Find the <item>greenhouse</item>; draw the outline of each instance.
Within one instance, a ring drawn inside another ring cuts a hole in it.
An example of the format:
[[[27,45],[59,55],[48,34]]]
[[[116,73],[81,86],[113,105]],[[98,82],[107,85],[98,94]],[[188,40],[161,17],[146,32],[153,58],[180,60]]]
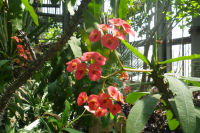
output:
[[[200,133],[200,0],[0,0],[0,133]]]

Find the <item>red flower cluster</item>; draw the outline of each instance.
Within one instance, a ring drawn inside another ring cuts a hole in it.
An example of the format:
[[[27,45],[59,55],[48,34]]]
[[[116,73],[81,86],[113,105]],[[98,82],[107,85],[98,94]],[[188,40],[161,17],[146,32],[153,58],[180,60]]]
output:
[[[127,93],[131,92],[131,87],[130,86],[126,86],[124,89],[124,92]]]
[[[104,65],[105,65],[106,59],[106,58],[99,53],[95,52],[86,52],[79,58],[81,59],[77,58],[76,58],[66,63],[67,67],[67,71],[70,72],[74,71],[75,70],[76,70],[75,74],[75,78],[78,80],[82,79],[86,72],[87,68],[88,70],[88,75],[90,79],[91,80],[95,81],[100,79],[101,75],[101,66]],[[91,60],[92,59],[94,59],[95,63],[94,64],[90,64],[88,67],[88,69],[87,67],[86,63],[82,63],[81,60],[85,62],[87,61],[87,62]]]
[[[111,25],[105,24],[103,24],[97,25],[98,28],[102,30],[104,34],[102,38],[101,36],[101,32],[96,29],[92,31],[89,37],[90,41],[92,42],[96,42],[100,40],[101,38],[101,42],[103,46],[112,50],[115,50],[118,46],[119,44],[118,39],[125,40],[125,35],[123,34],[132,34],[130,35],[135,36],[135,33],[131,30],[131,26],[125,21],[120,19],[121,18],[116,18],[109,20],[109,22]],[[106,33],[110,30],[111,31],[113,35],[109,34],[111,33]],[[116,28],[112,28],[111,24],[112,25],[115,27]]]
[[[23,41],[19,38],[15,36],[14,36],[10,38],[14,40],[19,44],[17,45],[18,55],[26,60],[30,59],[31,61],[32,59],[32,58],[31,54],[29,50],[30,49],[25,46],[28,46],[24,43],[25,44],[20,44],[18,43],[23,43]],[[19,62],[18,60],[16,63]]]
[[[17,47],[18,52],[19,56],[23,57],[25,60],[28,60],[28,57],[31,61],[32,59],[32,57],[30,52],[28,48],[25,50],[23,45],[18,44]]]
[[[130,79],[129,78],[129,76],[127,72],[121,72],[120,74],[120,78],[126,80]]]
[[[86,93],[87,92],[81,92],[79,95],[77,100],[78,106],[80,106],[87,102],[88,105],[85,105],[84,108],[87,109],[88,112],[92,113],[96,116],[101,117],[105,115],[108,111],[114,115],[121,112],[121,106],[118,104],[114,104],[112,103],[112,99],[119,101],[124,104],[123,97],[123,95],[112,86],[109,86],[108,89],[108,94],[104,93],[98,94],[100,95],[95,95],[93,94],[88,97]]]

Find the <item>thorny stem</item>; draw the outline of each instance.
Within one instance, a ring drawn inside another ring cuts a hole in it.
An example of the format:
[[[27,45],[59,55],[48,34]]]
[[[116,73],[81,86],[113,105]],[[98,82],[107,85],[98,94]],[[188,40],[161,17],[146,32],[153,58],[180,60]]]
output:
[[[68,127],[79,119],[83,116],[86,110],[86,108],[82,113],[81,115],[80,115],[75,119],[68,124],[66,125],[66,129]]]
[[[113,51],[113,52],[118,62],[121,67],[121,70],[114,72],[106,76],[101,76],[102,80],[103,80],[102,85],[101,91],[103,94],[104,90],[104,86],[107,79],[123,71],[136,72],[152,72],[152,70],[146,70],[136,69],[124,68],[124,67],[117,54],[116,55],[116,50]]]
[[[117,54],[116,55],[116,50],[113,51],[115,57],[116,57],[117,60],[122,69],[124,68],[124,67]]]
[[[154,70],[147,70],[139,69],[135,69],[123,68],[124,71],[135,72],[152,72]]]
[[[119,70],[119,71],[114,72],[106,76],[101,76],[102,79],[107,79],[121,72],[123,70]]]
[[[103,79],[101,91],[101,93],[104,93],[104,84],[105,86],[106,79]]]

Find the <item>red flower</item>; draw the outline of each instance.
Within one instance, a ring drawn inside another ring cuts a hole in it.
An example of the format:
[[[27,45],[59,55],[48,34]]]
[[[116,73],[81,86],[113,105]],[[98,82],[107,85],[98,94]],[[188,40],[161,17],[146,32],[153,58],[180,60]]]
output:
[[[80,57],[82,61],[90,61],[93,57],[95,53],[96,52],[84,52],[86,53],[82,53],[84,54]]]
[[[81,63],[77,65],[77,69],[75,73],[75,76],[76,80],[81,80],[83,77],[86,71],[87,66],[86,65],[85,63]]]
[[[77,100],[78,106],[80,106],[86,102],[87,98],[87,93],[85,92],[81,92],[79,95]]]
[[[80,59],[76,58],[66,63],[67,66],[68,64],[67,69],[68,70],[66,71],[71,72],[77,68],[77,65],[81,63]]]
[[[115,104],[110,107],[110,111],[113,115],[117,115],[116,114],[121,112],[121,106],[119,104]]]
[[[94,55],[95,63],[99,65],[104,65],[106,61],[106,58],[100,54],[96,52]]]
[[[32,60],[32,56],[28,48],[27,50],[25,50],[26,55],[31,59],[29,60]]]
[[[84,106],[85,109],[89,112],[93,114],[95,114],[95,110],[90,110],[89,106]]]
[[[98,117],[102,117],[107,113],[107,109],[104,109],[100,108],[96,110],[94,115]]]
[[[118,102],[119,100],[122,104],[126,104],[125,103],[123,99],[123,94],[121,93],[119,93]]]
[[[118,38],[113,37],[111,34],[107,34],[105,35],[101,38],[101,42],[103,46],[112,50],[114,50],[118,47],[119,43],[117,39]]]
[[[135,34],[134,31],[131,30],[131,26],[127,23],[123,24],[122,26],[124,30],[124,32],[128,34],[128,33],[132,35],[134,38]]]
[[[109,100],[110,96],[108,94],[102,93],[99,95],[100,108],[101,107],[105,109],[110,108],[112,106],[112,102],[110,98]]]
[[[119,96],[119,92],[117,91],[115,87],[111,86],[110,86],[107,88],[108,92],[108,93],[113,99],[117,101]]]
[[[122,20],[119,18],[114,18],[110,20],[109,19],[109,23],[113,24],[115,26],[121,26],[123,24],[123,20]]]
[[[23,41],[19,38],[15,36],[12,36],[11,39],[13,39],[18,43]]]
[[[20,56],[24,56],[24,51],[25,53],[23,45],[17,45],[18,52]]]
[[[111,30],[114,36],[115,37],[122,40],[125,40],[125,35],[122,33],[117,29],[113,29]]]
[[[89,40],[92,42],[98,42],[96,41],[100,40],[101,36],[101,32],[96,29],[94,30],[90,33]]]
[[[88,97],[88,102],[87,100],[89,108],[91,110],[95,110],[99,108],[100,104],[98,98],[99,100],[99,96],[93,94]]]
[[[128,80],[129,78],[129,76],[127,72],[121,72],[120,74],[120,78],[125,79],[123,80]]]
[[[26,54],[23,55],[23,56],[25,60],[28,60],[28,58]]]
[[[130,86],[126,86],[124,89],[124,92],[127,93],[131,92],[131,87]]]
[[[112,27],[110,25],[106,24],[101,24],[96,26],[100,29],[101,29],[105,32],[110,29],[112,29]]]
[[[90,80],[95,81],[100,79],[101,75],[101,67],[97,64],[91,64],[88,68],[89,70],[88,75],[90,79]]]
[[[118,85],[118,84],[114,82],[111,84],[115,87],[119,86]]]

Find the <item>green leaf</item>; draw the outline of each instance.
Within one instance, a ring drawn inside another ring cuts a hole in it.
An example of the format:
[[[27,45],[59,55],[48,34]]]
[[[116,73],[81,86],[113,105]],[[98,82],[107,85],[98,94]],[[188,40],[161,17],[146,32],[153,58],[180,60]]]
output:
[[[41,116],[40,118],[41,122],[44,124],[48,132],[48,133],[52,133],[51,129],[50,128],[43,118]]]
[[[83,133],[83,132],[70,128],[64,128],[61,130],[66,131],[68,131],[70,133]]]
[[[34,8],[30,5],[28,0],[21,0],[23,4],[25,7],[25,8],[30,14],[34,22],[37,26],[39,25],[38,21],[38,17],[34,10]]]
[[[84,31],[86,30],[81,29],[78,31],[80,31],[82,38],[83,43],[86,43],[88,45],[86,46],[88,51],[91,51],[91,43],[89,39],[88,34]]]
[[[95,0],[92,0],[88,5],[88,7],[86,11],[85,9],[83,13],[84,17],[85,26],[87,30],[92,27],[93,28],[97,27],[96,26],[96,23],[100,23],[101,11],[102,2],[98,3],[95,2]]]
[[[11,20],[13,29],[17,30],[21,30],[22,28],[22,19],[16,18]]]
[[[1,67],[10,61],[8,60],[0,60],[0,67]]]
[[[71,1],[68,1],[67,6],[67,8],[71,16],[73,16],[75,14],[74,9],[74,8]]]
[[[70,114],[70,105],[68,101],[66,99],[65,104],[65,108],[62,114],[62,118],[61,116],[62,119],[62,123],[65,124],[66,124],[67,121]]]
[[[191,60],[195,59],[200,58],[200,54],[194,54],[190,56],[183,56],[171,59],[164,61],[158,63],[160,64],[165,64],[179,61],[186,60]]]
[[[110,118],[113,120],[114,119],[114,115],[111,114],[113,113],[108,113],[110,114]]]
[[[160,98],[162,96],[158,94],[154,95],[148,96],[143,99],[138,101],[132,108],[129,114],[127,121],[126,128],[126,132],[129,133],[141,133],[147,122],[149,117],[152,113],[153,112],[156,105],[156,104]]]
[[[121,0],[119,6],[118,15],[119,13],[119,18],[123,19],[127,19],[128,7],[128,0],[122,0],[124,1]]]
[[[88,9],[92,12],[95,17],[99,18],[101,15],[101,8],[102,4],[101,0],[98,1],[100,2],[96,3],[95,0],[92,0],[88,5]]]
[[[197,117],[196,121],[197,119],[196,124],[196,128],[195,133],[198,133],[200,130],[200,108],[198,107],[195,108],[196,114],[196,119]]]
[[[193,92],[196,91],[200,91],[200,87],[193,86],[189,86],[189,90]]]
[[[0,11],[3,5],[3,0],[0,0]]]
[[[200,78],[198,77],[181,77],[181,79],[186,80],[192,81],[196,81],[200,82]]]
[[[147,64],[149,64],[149,62],[147,58],[134,47],[130,44],[127,42],[123,40],[121,40],[128,49],[138,57],[144,62]]]
[[[129,94],[128,95],[126,99],[126,100],[129,104],[133,104],[134,103],[143,96],[147,95],[148,94],[150,93],[148,92],[133,92]]]
[[[111,0],[110,2],[110,6],[111,6],[114,17],[118,17],[118,13],[120,0]]]
[[[108,126],[110,122],[110,113],[106,113],[105,116],[101,117],[102,128],[103,127],[104,128],[108,127]]]
[[[175,119],[171,119],[173,118],[173,115],[171,111],[169,110],[166,111],[166,115],[168,122],[168,123],[170,130],[174,130],[179,126],[179,122]]]
[[[73,38],[72,36],[68,42],[75,57],[76,58],[77,57],[81,57],[82,55],[82,51],[80,47],[80,43],[81,45],[80,40],[73,36]]]
[[[192,98],[192,94],[189,90],[188,86],[187,86],[180,80],[174,77],[170,76],[165,76],[168,81],[169,85],[169,89],[176,95],[174,97],[176,106],[178,113],[178,115],[180,122],[182,128],[185,133],[193,133],[195,129],[196,125],[196,119],[195,110]]]

